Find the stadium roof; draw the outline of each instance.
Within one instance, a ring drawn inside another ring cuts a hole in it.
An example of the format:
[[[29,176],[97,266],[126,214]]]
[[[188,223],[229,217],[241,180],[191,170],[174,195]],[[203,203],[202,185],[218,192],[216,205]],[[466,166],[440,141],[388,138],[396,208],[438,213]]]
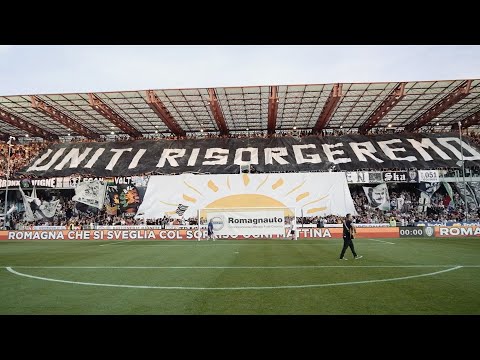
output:
[[[376,128],[414,131],[421,129],[450,130],[458,121],[462,121],[464,127],[478,127],[480,122],[480,79],[466,80],[420,81],[400,82],[285,85],[131,91],[0,96],[0,137],[9,135],[53,138],[71,135],[79,135],[91,138],[111,134],[127,134],[135,137],[158,133],[190,134],[203,131],[223,134],[250,131],[266,131],[270,133],[295,129],[319,131],[326,129],[340,129],[366,132]]]

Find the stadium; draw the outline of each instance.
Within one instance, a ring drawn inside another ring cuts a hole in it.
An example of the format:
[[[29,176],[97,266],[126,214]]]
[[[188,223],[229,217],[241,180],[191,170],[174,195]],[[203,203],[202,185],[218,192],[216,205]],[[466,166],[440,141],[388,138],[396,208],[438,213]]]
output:
[[[479,314],[480,216],[480,79],[457,80],[279,85],[0,96],[0,192],[1,202],[0,259],[0,314]],[[343,244],[345,215],[353,214],[355,258],[348,248],[344,258],[338,258]]]

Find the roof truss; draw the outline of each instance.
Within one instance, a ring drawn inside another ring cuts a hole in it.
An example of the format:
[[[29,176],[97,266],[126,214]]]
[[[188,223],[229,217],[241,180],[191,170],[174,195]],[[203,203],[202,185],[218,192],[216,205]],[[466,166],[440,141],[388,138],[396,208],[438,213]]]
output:
[[[326,102],[313,129],[312,128],[313,133],[318,133],[324,129],[330,120],[342,96],[342,84],[338,83],[334,85]]]
[[[365,134],[380,122],[396,104],[402,100],[405,95],[405,87],[406,83],[400,83],[382,102],[374,111],[366,121],[359,128],[359,133]]]
[[[80,123],[58,110],[57,110],[41,99],[36,96],[31,96],[32,107],[60,123],[75,132],[79,135],[89,138],[97,138],[101,135],[89,129]]]
[[[50,140],[57,139],[59,137],[55,134],[47,131],[37,126],[26,121],[18,116],[14,115],[3,109],[0,109],[0,120],[1,120],[28,133],[28,134]]]
[[[220,135],[225,135],[229,132],[224,116],[217,97],[215,89],[211,88],[209,90],[208,88],[209,98],[209,105],[212,113],[217,125],[220,132]]]
[[[268,107],[268,134],[274,134],[275,132],[277,118],[278,108],[278,101],[279,101],[277,93],[278,93],[278,86],[271,86],[270,89],[270,93]]]
[[[93,93],[89,93],[89,100],[90,106],[116,126],[124,132],[132,137],[142,137],[142,133],[130,124],[97,96]]]
[[[468,128],[471,126],[476,125],[480,123],[480,111],[477,111],[477,112],[469,116],[463,120],[462,119],[461,124],[462,128]],[[452,125],[452,130],[457,130],[459,129],[459,125],[458,122]]]
[[[471,83],[472,85],[472,80],[467,80],[458,87],[453,91],[436,103],[426,111],[405,127],[405,130],[410,132],[415,131],[419,129],[423,126],[427,124],[443,112],[463,99],[470,93]]]
[[[147,90],[146,94],[147,96],[147,103],[150,107],[169,129],[172,133],[178,136],[183,136],[186,134],[185,130],[181,128],[181,127],[167,108],[158,96],[153,90]]]

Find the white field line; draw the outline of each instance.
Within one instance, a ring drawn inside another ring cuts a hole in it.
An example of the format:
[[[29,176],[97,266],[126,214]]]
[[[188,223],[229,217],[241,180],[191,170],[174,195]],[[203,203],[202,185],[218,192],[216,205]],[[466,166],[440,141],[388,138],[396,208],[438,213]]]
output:
[[[198,242],[194,243],[190,243],[181,245],[179,244],[140,244],[142,243],[134,244],[131,243],[127,246],[151,246],[174,247],[196,247],[229,246],[318,246],[333,245],[341,247],[342,246],[340,242],[336,243],[332,243],[304,244],[295,243],[273,244],[264,243],[260,244],[248,244],[234,243],[230,244],[220,243],[213,243],[201,244]],[[121,244],[128,241],[122,241],[117,245],[123,245]],[[111,245],[109,244],[99,245],[102,246]],[[368,244],[370,243],[363,243],[362,246]],[[389,244],[394,244],[387,242],[383,242]],[[129,240],[132,241],[138,241],[136,240]],[[184,241],[183,239],[178,241]],[[370,245],[375,245],[374,243]]]
[[[125,243],[130,242],[135,240],[120,240],[122,241],[115,242],[104,244],[98,245],[101,246],[116,245],[123,243]]]
[[[274,266],[5,266],[3,267],[34,269],[299,269],[334,268],[437,268],[444,267],[446,268],[459,266],[462,267],[480,267],[480,265],[467,265],[445,264],[441,265],[437,264],[430,265],[422,264],[417,265],[296,265]]]
[[[159,286],[137,285],[106,284],[102,283],[80,282],[57,279],[35,276],[18,272],[9,267],[5,267],[8,271],[16,275],[34,279],[55,282],[79,285],[127,288],[152,289],[175,290],[258,290],[281,289],[310,288],[351,285],[385,282],[397,281],[422,277],[432,276],[462,268],[462,266],[456,266],[447,269],[429,273],[400,277],[385,279],[380,279],[360,281],[322,284],[300,285],[267,286],[260,286],[256,287],[252,286],[244,287],[195,287],[173,286]]]
[[[388,244],[394,244],[396,243],[381,240],[377,239],[366,239],[368,240],[375,241]]]

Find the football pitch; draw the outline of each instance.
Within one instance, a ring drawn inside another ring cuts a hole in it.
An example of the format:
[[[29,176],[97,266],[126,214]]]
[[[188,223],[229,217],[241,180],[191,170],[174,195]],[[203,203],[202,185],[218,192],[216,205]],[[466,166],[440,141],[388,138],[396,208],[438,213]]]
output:
[[[343,241],[339,239],[321,240],[232,240],[202,241],[67,241],[0,241],[0,314],[480,314],[480,238],[404,238],[399,239],[355,239],[356,251],[364,258],[355,260],[347,249],[347,262],[338,259]]]

